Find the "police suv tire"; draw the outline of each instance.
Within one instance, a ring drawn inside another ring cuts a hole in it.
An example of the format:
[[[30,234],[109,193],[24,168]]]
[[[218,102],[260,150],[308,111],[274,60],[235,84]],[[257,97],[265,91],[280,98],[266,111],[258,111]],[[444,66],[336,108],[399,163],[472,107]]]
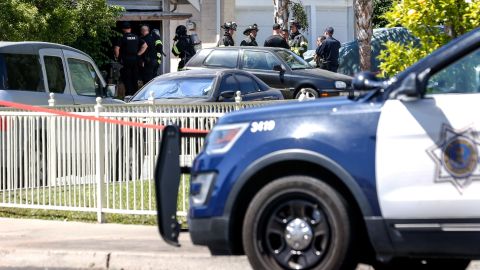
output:
[[[299,99],[301,94],[302,90],[305,90],[305,93],[308,94],[308,97],[314,97],[315,99],[319,98],[319,94],[318,91],[312,88],[303,88],[299,91],[298,91],[295,97],[295,99]]]
[[[334,189],[325,183],[315,178],[304,176],[288,176],[276,180],[268,184],[257,193],[251,202],[247,210],[243,224],[242,238],[245,252],[253,269],[286,269],[290,268],[281,265],[273,253],[269,253],[266,242],[265,220],[271,219],[271,215],[276,212],[275,208],[285,202],[293,203],[302,198],[312,201],[322,211],[323,219],[327,221],[330,231],[328,247],[322,253],[322,258],[314,265],[298,269],[345,270],[355,269],[357,264],[354,252],[354,230],[355,226],[350,218],[352,216],[348,205],[344,198]],[[283,247],[289,247],[285,243]],[[310,244],[315,245],[315,241]]]

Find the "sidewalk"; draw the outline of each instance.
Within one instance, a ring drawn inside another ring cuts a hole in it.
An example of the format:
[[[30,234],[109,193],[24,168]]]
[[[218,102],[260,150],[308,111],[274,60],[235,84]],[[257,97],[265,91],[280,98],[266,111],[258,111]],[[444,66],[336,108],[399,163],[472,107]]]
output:
[[[48,268],[63,269],[203,269],[221,269],[228,264],[230,270],[239,269],[250,269],[246,257],[211,257],[207,248],[193,246],[187,233],[182,233],[180,237],[182,248],[177,248],[167,245],[160,237],[156,226],[149,226],[109,224],[95,224],[72,222],[0,218],[0,269],[44,269]]]

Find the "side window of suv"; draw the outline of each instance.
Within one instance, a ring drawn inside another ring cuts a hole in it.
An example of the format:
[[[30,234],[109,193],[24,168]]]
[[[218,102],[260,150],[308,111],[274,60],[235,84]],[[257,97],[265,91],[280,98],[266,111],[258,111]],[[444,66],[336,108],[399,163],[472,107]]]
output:
[[[212,50],[212,52],[207,57],[204,62],[204,65],[209,66],[216,67],[235,68],[237,67],[238,55],[238,51],[236,50]]]
[[[63,93],[65,90],[66,83],[63,63],[62,58],[54,56],[44,56],[44,61],[47,79],[48,91],[55,93]]]
[[[29,91],[44,92],[45,90],[39,55],[21,54],[0,54],[0,89],[5,90],[12,90]]]
[[[92,96],[96,96],[101,94],[101,82],[93,66],[89,62],[77,59],[72,58],[68,58],[68,64],[71,77],[72,83],[74,89],[78,95]]]
[[[480,93],[480,49],[477,49],[441,70],[429,78],[427,86],[427,94],[463,93]]]

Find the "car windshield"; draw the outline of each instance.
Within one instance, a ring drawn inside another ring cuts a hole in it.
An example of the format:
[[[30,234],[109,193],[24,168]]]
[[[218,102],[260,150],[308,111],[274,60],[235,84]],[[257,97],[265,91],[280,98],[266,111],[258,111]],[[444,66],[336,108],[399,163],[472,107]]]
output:
[[[282,50],[277,50],[277,55],[285,61],[289,66],[292,70],[301,69],[309,69],[313,67],[309,64],[303,59],[294,53],[290,51]]]
[[[146,85],[144,88],[133,97],[132,101],[148,100],[151,91],[153,93],[155,99],[166,99],[189,98],[208,98],[213,87],[214,77],[198,77],[196,78],[179,78],[164,80],[155,80]]]

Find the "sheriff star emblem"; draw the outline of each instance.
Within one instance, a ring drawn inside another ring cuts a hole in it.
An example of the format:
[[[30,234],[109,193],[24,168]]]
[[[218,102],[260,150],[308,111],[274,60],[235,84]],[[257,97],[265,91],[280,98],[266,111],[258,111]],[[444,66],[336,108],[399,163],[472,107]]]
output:
[[[440,140],[426,151],[436,164],[435,179],[433,180],[437,183],[451,182],[461,194],[473,181],[480,180],[480,166],[478,166],[479,161],[480,143],[478,139],[477,132],[470,127],[460,130],[455,130],[449,126],[444,124],[442,128]]]

